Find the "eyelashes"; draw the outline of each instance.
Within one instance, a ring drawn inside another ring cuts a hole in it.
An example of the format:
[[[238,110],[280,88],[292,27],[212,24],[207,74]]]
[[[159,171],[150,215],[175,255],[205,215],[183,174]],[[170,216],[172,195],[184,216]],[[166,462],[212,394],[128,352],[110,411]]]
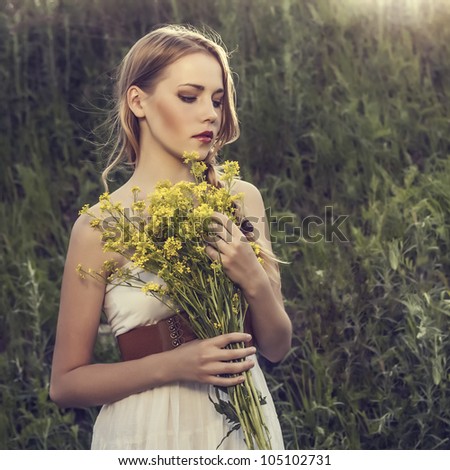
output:
[[[179,95],[180,100],[187,103],[193,103],[196,99],[196,97],[187,96]]]
[[[195,96],[178,95],[181,101],[185,102],[186,103],[194,103],[197,99],[197,97]],[[213,100],[213,105],[215,108],[219,108],[222,106],[223,102],[223,100]]]

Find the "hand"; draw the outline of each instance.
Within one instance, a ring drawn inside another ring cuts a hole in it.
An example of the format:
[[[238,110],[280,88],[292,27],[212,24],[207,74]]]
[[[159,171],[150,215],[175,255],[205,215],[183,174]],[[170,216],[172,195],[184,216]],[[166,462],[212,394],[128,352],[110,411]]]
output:
[[[229,278],[245,290],[247,284],[254,281],[258,276],[262,276],[265,272],[261,265],[258,261],[252,247],[247,239],[236,224],[224,214],[215,211],[212,217],[214,221],[210,225],[211,232],[215,234],[205,239],[207,244],[205,251],[210,259],[218,261],[222,263],[224,271]]]
[[[256,348],[252,347],[248,347],[240,349],[224,349],[228,344],[233,343],[250,341],[251,336],[245,333],[230,333],[209,339],[201,340],[194,340],[182,345],[170,352],[172,356],[173,370],[173,381],[192,381],[224,387],[233,386],[243,382],[245,377],[240,374],[252,368],[255,363],[251,360],[242,360],[256,352]],[[231,377],[226,377],[226,375],[231,375]],[[240,362],[231,362],[236,360]]]

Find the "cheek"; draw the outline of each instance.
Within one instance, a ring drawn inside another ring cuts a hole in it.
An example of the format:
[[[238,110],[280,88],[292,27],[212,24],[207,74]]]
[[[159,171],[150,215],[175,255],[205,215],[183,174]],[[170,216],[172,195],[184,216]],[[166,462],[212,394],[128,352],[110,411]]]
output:
[[[180,112],[173,106],[168,105],[167,103],[159,102],[156,107],[160,122],[164,129],[176,131],[181,129],[182,125],[182,121]]]

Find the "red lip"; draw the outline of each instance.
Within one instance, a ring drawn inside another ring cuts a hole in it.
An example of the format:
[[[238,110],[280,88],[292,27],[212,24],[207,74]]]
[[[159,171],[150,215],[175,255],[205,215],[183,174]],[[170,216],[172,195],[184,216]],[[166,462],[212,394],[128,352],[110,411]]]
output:
[[[205,131],[201,133],[193,136],[194,138],[199,137],[205,137],[211,139],[212,139],[214,135],[212,131]]]

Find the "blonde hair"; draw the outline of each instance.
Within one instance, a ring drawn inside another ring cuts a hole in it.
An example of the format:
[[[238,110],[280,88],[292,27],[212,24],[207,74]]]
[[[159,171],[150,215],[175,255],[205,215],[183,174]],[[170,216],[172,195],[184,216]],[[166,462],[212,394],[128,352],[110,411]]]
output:
[[[201,32],[191,26],[175,25],[165,25],[154,30],[144,36],[135,43],[124,57],[118,68],[114,93],[114,104],[109,121],[110,129],[110,138],[106,145],[112,146],[105,168],[102,174],[102,180],[106,190],[108,190],[108,177],[112,170],[124,163],[134,167],[139,157],[139,144],[140,130],[138,120],[129,107],[127,101],[127,90],[134,85],[148,92],[152,91],[160,79],[165,68],[184,56],[194,53],[206,52],[215,57],[221,67],[224,90],[222,109],[222,122],[215,141],[205,160],[207,166],[206,178],[209,183],[215,186],[220,186],[220,167],[217,163],[218,152],[226,145],[236,140],[240,133],[236,109],[236,93],[231,70],[228,61],[229,55],[218,34],[212,31]],[[264,267],[271,281],[279,285],[279,273],[276,258],[264,249],[260,254],[264,261]],[[236,214],[240,220],[244,217],[239,206]]]

